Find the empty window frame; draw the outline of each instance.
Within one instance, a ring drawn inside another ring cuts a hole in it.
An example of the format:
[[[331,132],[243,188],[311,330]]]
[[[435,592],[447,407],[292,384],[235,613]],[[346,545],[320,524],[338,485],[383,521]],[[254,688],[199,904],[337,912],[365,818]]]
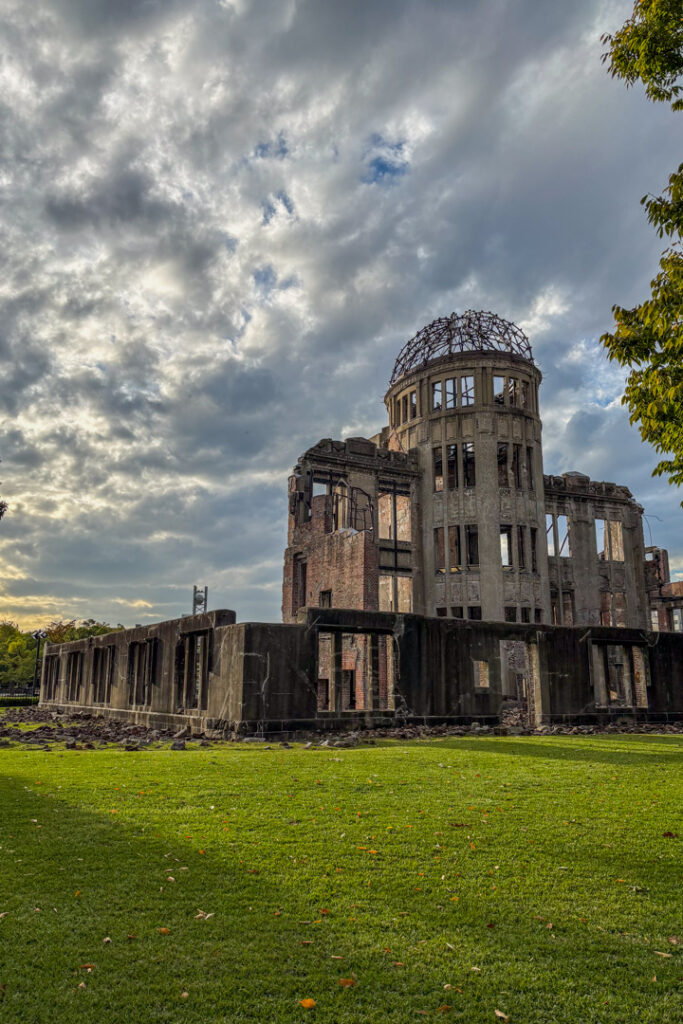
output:
[[[527,485],[528,489],[533,490],[534,488],[534,479],[533,456],[533,448],[530,446],[526,446],[526,465]]]
[[[511,568],[513,565],[512,550],[512,526],[508,525],[500,525],[500,541],[501,563],[504,568]]]
[[[598,558],[602,560],[624,561],[623,530],[622,523],[617,520],[608,520],[599,518],[595,520],[596,542]]]
[[[433,484],[435,493],[443,491],[443,458],[441,445],[437,447],[433,448]]]
[[[178,644],[176,656],[176,683],[179,706],[186,710],[207,708],[211,647],[211,634],[208,630],[203,632],[185,634]]]
[[[306,559],[300,555],[294,556],[293,571],[293,592],[292,609],[294,613],[306,605],[307,593],[307,570]]]
[[[93,688],[93,703],[109,704],[110,700],[114,669],[116,648],[114,644],[93,648],[92,682]]]
[[[464,375],[460,379],[461,406],[465,407],[473,405],[475,401],[475,391],[474,376],[470,375]]]
[[[475,689],[489,689],[489,664],[487,661],[479,660],[473,660],[474,680],[474,685]]]
[[[445,559],[444,536],[444,527],[438,527],[434,529],[434,558],[435,574],[440,575],[445,574]]]
[[[478,527],[476,524],[471,524],[464,527],[465,535],[465,551],[468,568],[479,567]]]
[[[469,488],[474,487],[476,483],[474,442],[464,442],[462,446],[463,478],[464,487]]]
[[[467,611],[467,618],[474,621],[482,621],[482,613],[481,606],[468,606]]]
[[[672,627],[672,631],[677,632],[683,632],[683,608],[671,608]]]
[[[505,377],[493,375],[493,395],[494,403],[502,405],[505,403]]]
[[[332,608],[332,591],[328,589],[329,590],[321,590],[319,594],[319,598],[318,605],[321,608]]]
[[[530,527],[529,536],[529,540],[531,560],[531,570],[534,574],[538,572],[537,551],[537,527]]]
[[[436,381],[432,383],[432,411],[441,411],[442,407],[442,381]]]
[[[397,605],[397,612],[408,614],[412,612],[413,608],[412,577],[400,575],[396,577]]]
[[[411,420],[417,418],[417,394],[416,390],[412,390],[409,396],[410,418]]]
[[[156,637],[142,642],[133,642],[128,645],[128,701],[130,706],[147,706],[151,705],[152,687],[157,681],[158,663],[159,659],[158,654],[159,642]]]
[[[402,423],[406,423],[408,419],[408,395],[403,395],[401,400],[402,408],[402,415],[401,419]]]
[[[570,527],[568,517],[562,514],[556,515],[557,533],[557,552],[560,557],[571,557],[571,546]]]
[[[534,624],[542,624],[543,620],[543,613],[541,608],[534,608]]]
[[[575,621],[575,603],[573,591],[564,590],[562,593],[562,624],[565,626],[573,626]]]
[[[530,399],[529,382],[522,380],[520,383],[520,404],[521,408],[530,408]]]
[[[380,540],[396,540],[404,542],[411,542],[411,508],[409,495],[383,492],[378,495],[378,527]]]
[[[648,709],[648,700],[647,687],[649,683],[649,665],[646,651],[642,648],[634,645],[631,649],[632,663],[632,670],[634,698],[636,707],[643,709]]]
[[[445,380],[445,399],[446,409],[452,409],[456,407],[457,403],[457,395],[456,378],[449,378]]]
[[[522,623],[530,623],[530,616],[531,608],[522,606],[520,610],[521,620]]]
[[[525,527],[518,524],[517,531],[517,561],[518,567],[521,571],[526,568],[525,546]]]
[[[379,574],[379,610],[385,612],[393,612],[395,608],[393,580],[393,576],[389,574]]]
[[[505,442],[498,442],[497,447],[498,486],[506,488],[509,487],[508,464],[508,453],[509,445]]]
[[[546,526],[547,548],[547,552],[550,557],[555,556],[555,539],[554,516],[550,513],[546,513]]]
[[[626,596],[625,592],[621,592],[615,591],[613,595],[613,601],[612,605],[613,613],[613,624],[614,626],[623,628],[627,626],[627,613]]]
[[[506,622],[517,622],[517,610],[516,606],[506,606],[504,609],[504,617]]]
[[[449,553],[449,568],[451,573],[460,571],[462,567],[461,538],[460,526],[456,525],[452,525],[448,527]]]
[[[459,619],[463,619],[463,606],[452,606],[450,610],[453,618]]]
[[[458,484],[458,469],[457,448],[457,444],[449,444],[446,446],[447,468],[447,485],[450,490],[457,488]]]
[[[513,377],[509,377],[507,380],[506,395],[507,393],[507,404],[515,407],[518,403],[519,388],[517,379]]]
[[[53,700],[56,696],[59,682],[60,666],[60,659],[58,655],[47,655],[45,658],[43,700]]]
[[[447,608],[443,606],[440,606],[436,608],[436,613],[437,617],[446,617],[447,615]]]
[[[651,629],[658,632],[660,629],[659,618],[659,614],[657,609],[652,609],[650,612],[650,621]]]
[[[517,444],[512,444],[512,457],[511,474],[515,488],[521,489],[522,485],[521,474],[521,445]]]
[[[83,659],[82,652],[78,651],[67,654],[66,675],[66,699],[69,701],[78,702],[80,698]]]

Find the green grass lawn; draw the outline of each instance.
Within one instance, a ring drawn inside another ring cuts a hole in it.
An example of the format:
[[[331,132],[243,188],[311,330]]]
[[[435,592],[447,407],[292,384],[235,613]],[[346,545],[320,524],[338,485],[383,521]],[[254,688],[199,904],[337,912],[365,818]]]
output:
[[[337,750],[226,745],[185,750],[35,751],[17,747],[0,750],[0,1019],[15,1022],[284,1022],[335,1022],[446,1020],[521,1024],[601,1022],[658,1024],[680,1020],[681,910],[681,840],[663,833],[682,833],[681,739],[669,736],[618,735],[589,737],[476,738],[394,743]]]

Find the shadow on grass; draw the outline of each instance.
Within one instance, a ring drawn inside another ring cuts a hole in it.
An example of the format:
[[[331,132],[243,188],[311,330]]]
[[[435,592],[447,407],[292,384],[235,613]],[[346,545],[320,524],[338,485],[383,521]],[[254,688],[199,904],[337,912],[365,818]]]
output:
[[[167,772],[165,783],[182,787],[182,771],[198,770],[207,760],[192,752],[162,766],[152,753],[95,752],[60,762],[61,792],[49,778],[54,755],[35,754],[19,775],[0,777],[3,835],[1,936],[6,1019],[34,1024],[136,1021],[157,1024],[251,1021],[287,1022],[305,1019],[298,999],[315,997],[317,1022],[412,1021],[417,1010],[433,1013],[446,1001],[462,1009],[468,1022],[490,1021],[498,1005],[532,1024],[551,1019],[558,1024],[624,1019],[624,1007],[611,1018],[603,1008],[610,988],[628,987],[632,964],[626,956],[596,970],[597,956],[611,950],[611,938],[587,933],[582,925],[555,940],[533,917],[530,905],[496,905],[496,929],[488,929],[493,896],[440,906],[442,888],[433,884],[428,900],[414,884],[415,858],[431,858],[434,839],[428,829],[415,847],[402,847],[393,855],[397,877],[347,846],[308,816],[318,808],[306,777],[298,810],[288,803],[283,771],[263,797],[264,817],[249,769],[254,760],[229,765],[233,775],[215,784],[250,787],[250,805],[232,848],[212,820],[204,846],[196,832],[196,811],[204,790],[196,775],[166,808],[130,791],[111,796],[113,807],[103,811],[73,805],[86,788],[89,770],[126,770],[146,789],[161,769]],[[443,992],[446,979],[464,990],[461,1000]],[[109,792],[111,782],[101,773],[93,783],[96,792]],[[357,974],[359,985],[340,990],[339,979]],[[491,744],[472,740],[471,748],[483,754]],[[310,773],[342,771],[326,763]],[[560,990],[566,992],[566,1006],[555,1008]],[[297,813],[311,823],[300,830]],[[199,908],[214,916],[196,920]],[[73,768],[73,788],[63,767]]]
[[[629,741],[641,742],[646,749],[616,749],[610,745],[625,741],[622,735],[587,738],[579,736],[559,737],[492,738],[487,736],[479,738],[456,737],[438,742],[441,746],[445,745],[457,750],[466,750],[482,754],[502,754],[551,760],[574,761],[586,763],[603,763],[619,767],[630,765],[646,766],[655,764],[683,765],[683,737],[673,736],[628,736]],[[672,749],[664,753],[661,748],[662,743]],[[653,744],[648,750],[647,743]]]

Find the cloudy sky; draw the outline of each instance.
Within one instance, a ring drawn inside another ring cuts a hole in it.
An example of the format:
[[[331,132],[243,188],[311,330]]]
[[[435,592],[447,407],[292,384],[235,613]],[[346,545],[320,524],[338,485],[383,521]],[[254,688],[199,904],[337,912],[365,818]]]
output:
[[[0,526],[0,614],[27,626],[62,617],[145,623],[189,611],[192,583],[209,584],[211,607],[234,607],[241,619],[278,620],[286,518],[286,477],[298,455],[321,437],[372,434],[386,422],[382,400],[398,348],[424,324],[454,310],[489,308],[526,329],[541,369],[546,473],[576,469],[627,485],[647,510],[646,538],[669,548],[677,574],[683,575],[680,494],[649,475],[657,456],[641,442],[620,405],[623,375],[608,364],[596,339],[609,326],[612,303],[633,304],[646,296],[661,246],[638,204],[643,193],[661,190],[680,157],[680,121],[606,75],[599,35],[620,26],[632,9],[628,0],[210,0],[0,0],[0,185],[2,192],[0,303],[0,493],[11,506]]]

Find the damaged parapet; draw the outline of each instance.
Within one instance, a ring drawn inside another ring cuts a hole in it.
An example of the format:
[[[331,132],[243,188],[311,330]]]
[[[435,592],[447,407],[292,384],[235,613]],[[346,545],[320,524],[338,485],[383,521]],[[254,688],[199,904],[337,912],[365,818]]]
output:
[[[615,720],[672,721],[683,717],[683,635],[601,627],[577,628],[458,621],[407,614],[316,608],[302,614],[297,624],[234,623],[234,612],[219,611],[47,647],[41,685],[41,706],[69,712],[78,710],[162,729],[190,728],[196,734],[258,734],[410,724],[469,723],[499,724],[513,709],[519,723],[531,727],[557,722],[597,724]]]
[[[299,610],[306,607],[344,607],[376,611],[385,603],[388,610],[411,611],[413,607],[413,534],[411,512],[419,470],[414,456],[380,447],[365,438],[350,438],[345,441],[322,440],[301,457],[289,481],[288,545],[286,550],[283,579],[283,622],[296,622]]]

